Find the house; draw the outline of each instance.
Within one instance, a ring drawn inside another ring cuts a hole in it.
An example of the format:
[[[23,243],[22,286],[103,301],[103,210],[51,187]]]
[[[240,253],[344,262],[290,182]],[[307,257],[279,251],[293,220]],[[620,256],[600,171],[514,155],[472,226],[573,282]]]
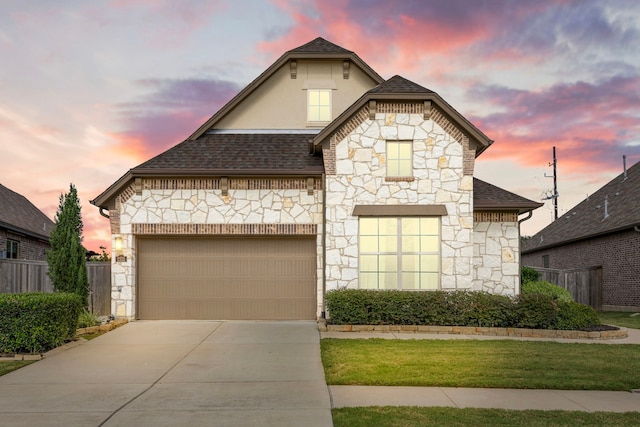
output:
[[[46,251],[50,248],[49,237],[54,224],[50,219],[23,196],[0,184],[0,259],[16,259],[46,261]]]
[[[602,310],[631,310],[640,311],[640,221],[640,161],[619,175],[541,231],[522,243],[522,263],[527,266],[565,270],[598,266],[602,266]]]
[[[423,290],[474,289],[509,295],[519,294],[519,217],[541,205],[472,177],[476,158],[493,143],[489,138],[434,92],[397,75],[386,81],[353,52],[318,38],[284,54],[183,142],[130,170],[91,202],[110,220],[113,244],[113,314],[141,319],[314,319],[325,316],[324,297],[327,291],[340,288]]]

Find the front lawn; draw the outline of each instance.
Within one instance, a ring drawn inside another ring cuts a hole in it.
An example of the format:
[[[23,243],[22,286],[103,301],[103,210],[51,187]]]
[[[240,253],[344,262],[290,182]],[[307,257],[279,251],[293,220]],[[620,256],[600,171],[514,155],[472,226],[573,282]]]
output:
[[[493,341],[451,340],[321,339],[322,357],[327,383],[333,385],[420,386],[494,388],[592,390],[627,390],[640,388],[640,345],[572,344],[551,342],[498,340]]]
[[[606,311],[604,312],[598,312],[598,316],[602,324],[606,324],[619,326],[629,328],[640,329],[640,313],[626,312],[622,312]]]
[[[559,426],[583,426],[634,427],[640,425],[640,413],[636,412],[622,413],[598,412],[593,413],[574,411],[551,411],[529,410],[520,411],[499,409],[453,408],[434,407],[430,408],[408,407],[363,407],[359,408],[344,408],[332,410],[334,427],[367,427],[372,426],[383,427],[454,426],[528,426],[534,427]]]

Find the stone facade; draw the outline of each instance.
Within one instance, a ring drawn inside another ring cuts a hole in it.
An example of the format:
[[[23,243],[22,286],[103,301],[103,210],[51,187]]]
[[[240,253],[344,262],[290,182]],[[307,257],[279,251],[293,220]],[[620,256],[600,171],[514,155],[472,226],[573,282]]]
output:
[[[473,289],[485,291],[492,293],[514,296],[520,293],[519,244],[520,240],[518,220],[511,222],[474,222],[473,238],[474,254],[474,272]]]
[[[441,265],[440,288],[448,290],[473,288],[474,259],[473,224],[473,179],[471,174],[465,174],[464,158],[470,150],[433,120],[420,113],[377,113],[374,120],[368,118],[360,122],[358,126],[348,123],[352,130],[338,140],[333,141],[331,149],[335,148],[335,174],[327,173],[327,189],[326,212],[327,221],[326,250],[326,289],[358,288],[358,218],[352,215],[354,207],[360,205],[446,205],[447,215],[441,217]],[[386,141],[413,140],[413,178],[397,180],[386,178]],[[325,165],[327,171],[334,169]]]
[[[305,234],[316,233],[318,265],[322,266],[322,211],[322,181],[316,178],[309,190],[308,179],[291,179],[230,179],[224,195],[219,179],[181,180],[143,180],[118,196],[115,209],[109,212],[112,222],[112,247],[117,248],[115,238],[122,239],[122,250],[114,250],[112,270],[112,311],[116,316],[135,317],[135,300],[136,278],[135,263],[136,237],[143,235],[212,235],[249,234],[279,235],[296,233]],[[322,296],[321,269],[317,274],[318,280],[318,314],[321,310]]]

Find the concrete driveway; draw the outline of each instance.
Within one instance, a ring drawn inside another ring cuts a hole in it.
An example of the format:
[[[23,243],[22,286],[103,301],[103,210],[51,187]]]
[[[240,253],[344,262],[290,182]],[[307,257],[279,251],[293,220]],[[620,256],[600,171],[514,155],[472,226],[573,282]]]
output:
[[[315,322],[171,321],[136,321],[128,324],[96,339],[58,353],[0,378],[0,425],[59,426],[295,426],[332,426],[329,397],[320,358],[318,329]]]

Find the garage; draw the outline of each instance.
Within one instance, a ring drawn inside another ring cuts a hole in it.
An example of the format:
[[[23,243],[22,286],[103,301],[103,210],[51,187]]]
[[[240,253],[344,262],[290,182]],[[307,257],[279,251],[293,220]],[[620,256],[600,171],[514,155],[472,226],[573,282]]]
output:
[[[138,238],[137,243],[137,319],[266,320],[312,320],[316,318],[316,247],[314,238],[282,237],[239,237],[235,238],[191,237]]]

